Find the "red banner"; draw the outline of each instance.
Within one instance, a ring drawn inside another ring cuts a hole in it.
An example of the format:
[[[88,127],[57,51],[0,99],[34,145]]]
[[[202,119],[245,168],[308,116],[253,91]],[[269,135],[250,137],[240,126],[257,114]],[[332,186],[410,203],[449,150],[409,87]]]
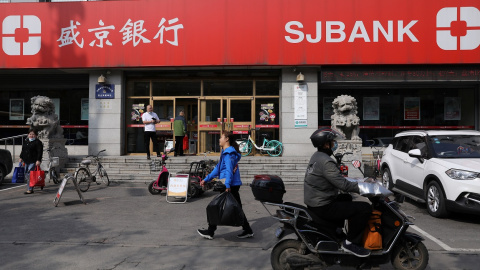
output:
[[[96,1],[57,3],[18,3],[2,4],[0,11],[1,33],[0,68],[72,68],[176,66],[300,65],[355,64],[415,64],[480,63],[480,0],[447,1],[443,0],[361,0],[248,0],[236,1],[214,0],[143,0],[139,1]]]

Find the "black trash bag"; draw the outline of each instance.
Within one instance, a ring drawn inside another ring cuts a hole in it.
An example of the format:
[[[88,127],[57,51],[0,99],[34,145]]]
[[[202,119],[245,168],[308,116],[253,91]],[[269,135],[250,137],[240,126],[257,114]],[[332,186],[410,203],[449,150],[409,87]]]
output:
[[[215,197],[209,204],[206,209],[207,215],[208,225],[232,226],[242,226],[244,222],[244,218],[245,216],[243,210],[234,197],[230,192],[223,192]]]

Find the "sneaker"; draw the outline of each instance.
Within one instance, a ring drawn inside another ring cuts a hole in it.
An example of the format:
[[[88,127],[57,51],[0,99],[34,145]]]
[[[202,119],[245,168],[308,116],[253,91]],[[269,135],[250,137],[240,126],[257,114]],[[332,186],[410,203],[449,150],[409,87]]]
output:
[[[366,257],[370,255],[370,250],[364,248],[352,243],[347,245],[345,240],[342,244],[342,248],[345,252],[353,254],[357,256],[358,257]]]
[[[214,234],[209,232],[208,230],[203,229],[201,230],[199,229],[197,230],[198,234],[207,239],[212,240],[214,235]]]
[[[246,231],[244,230],[241,234],[237,235],[237,238],[243,239],[244,238],[250,238],[254,236],[254,233],[251,231]]]

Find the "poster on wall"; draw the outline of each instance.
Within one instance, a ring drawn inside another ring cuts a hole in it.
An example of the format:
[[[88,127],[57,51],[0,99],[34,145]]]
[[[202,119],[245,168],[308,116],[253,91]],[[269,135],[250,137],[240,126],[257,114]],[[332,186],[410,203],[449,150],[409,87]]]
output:
[[[81,101],[81,120],[88,120],[89,116],[89,99],[87,98],[82,98]]]
[[[268,103],[266,104],[262,104],[260,105],[259,120],[259,124],[267,125],[270,124],[275,124],[276,115],[275,112],[274,103]]]
[[[132,104],[131,119],[134,122],[139,122],[141,119],[141,117],[145,109],[145,105],[143,104]]]
[[[445,97],[444,100],[444,120],[461,120],[461,98],[459,97]]]
[[[9,116],[9,120],[24,120],[24,100],[22,99],[10,99],[10,105]]]
[[[332,105],[333,101],[336,98],[332,97],[324,97],[323,100],[323,120],[331,120],[331,116],[334,114]]]
[[[307,85],[301,84],[298,84],[294,85],[294,114],[295,128],[303,128],[307,127],[307,92],[308,90]]]
[[[404,120],[420,120],[420,98],[418,97],[405,97],[404,100]]]
[[[58,98],[51,98],[52,102],[54,103],[55,109],[55,113],[58,117],[59,120],[60,118],[60,99]]]
[[[379,97],[364,97],[363,100],[363,120],[379,120]]]

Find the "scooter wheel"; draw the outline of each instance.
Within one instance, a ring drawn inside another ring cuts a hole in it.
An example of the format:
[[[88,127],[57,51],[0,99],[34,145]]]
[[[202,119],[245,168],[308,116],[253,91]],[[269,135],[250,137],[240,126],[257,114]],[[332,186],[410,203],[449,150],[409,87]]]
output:
[[[281,242],[274,247],[271,253],[271,265],[274,270],[288,270],[293,268],[288,264],[286,259],[289,254],[294,253],[300,253],[301,242],[297,240],[292,239],[288,239]]]
[[[424,244],[420,242],[415,245],[407,242],[406,244],[410,251],[413,256],[409,256],[409,251],[408,253],[406,249],[407,247],[403,245],[401,246],[397,246],[394,250],[392,256],[392,264],[396,270],[423,270],[427,267],[429,258],[429,254],[427,249]]]
[[[158,188],[156,184],[156,181],[155,180],[153,181],[148,185],[148,189],[151,194],[154,195],[159,195],[161,192],[161,190],[153,188],[156,187]]]

